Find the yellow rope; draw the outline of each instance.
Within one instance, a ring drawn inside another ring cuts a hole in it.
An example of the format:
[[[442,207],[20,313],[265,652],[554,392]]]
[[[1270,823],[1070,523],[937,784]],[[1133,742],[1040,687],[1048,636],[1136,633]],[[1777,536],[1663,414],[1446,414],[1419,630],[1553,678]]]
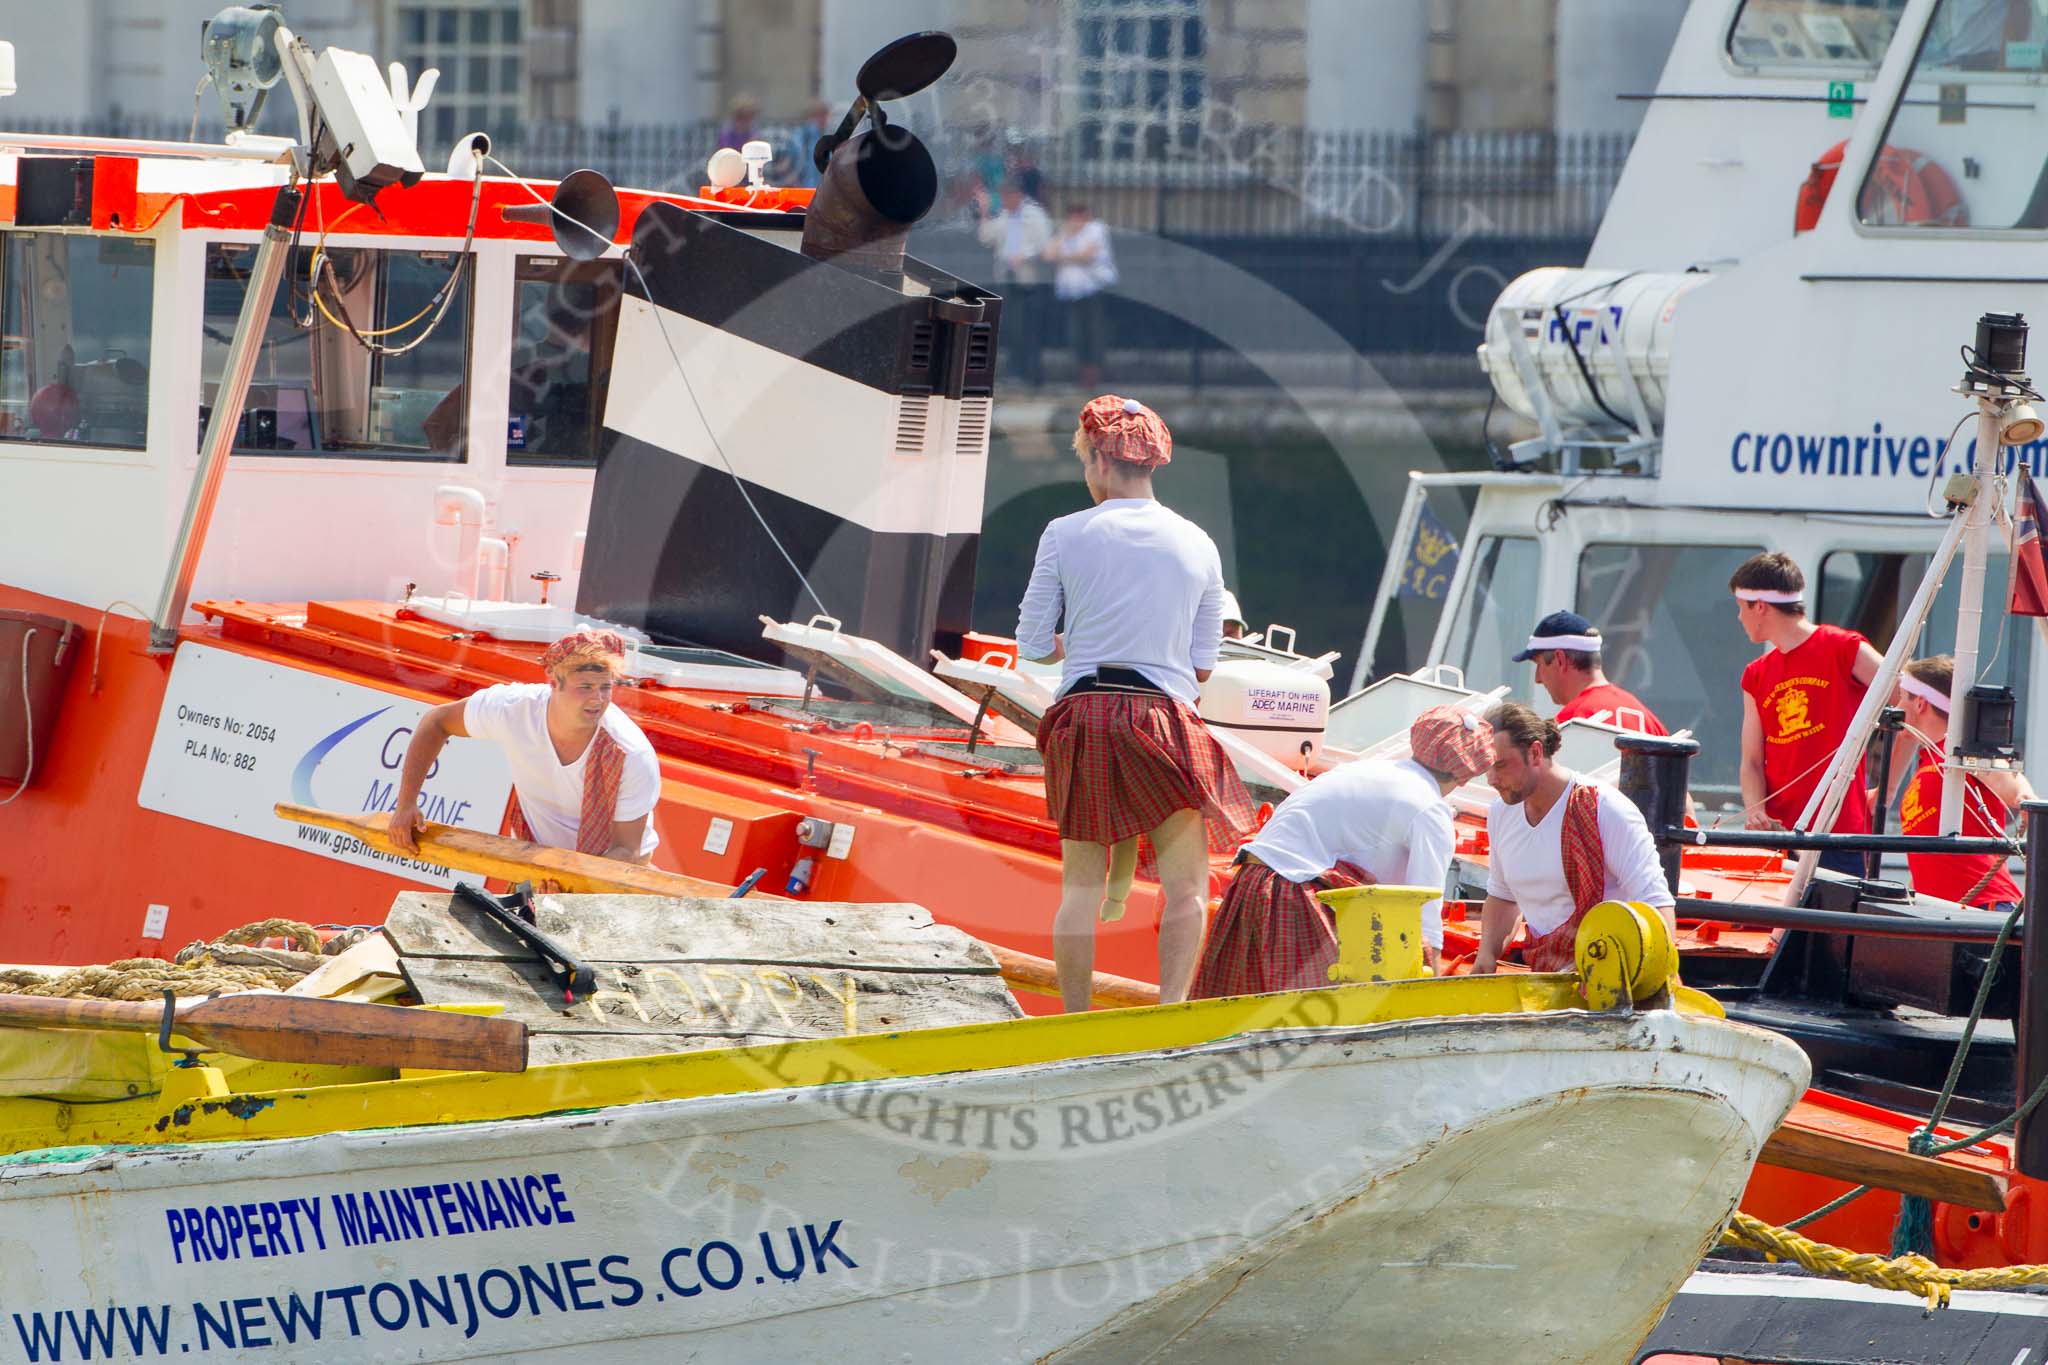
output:
[[[1945,1268],[1917,1254],[1889,1258],[1870,1253],[1860,1253],[1812,1240],[1737,1211],[1721,1238],[1722,1244],[1766,1253],[1795,1263],[1812,1273],[1921,1296],[1930,1310],[1946,1306],[1954,1289],[1979,1290],[2048,1284],[2048,1265],[2037,1264],[1971,1269]]]

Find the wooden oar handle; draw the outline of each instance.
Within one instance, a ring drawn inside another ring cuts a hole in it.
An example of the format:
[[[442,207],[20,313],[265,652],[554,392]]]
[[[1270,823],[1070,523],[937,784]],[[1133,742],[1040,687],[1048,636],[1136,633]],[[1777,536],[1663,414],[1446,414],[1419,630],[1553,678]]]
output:
[[[1055,963],[1047,959],[984,941],[998,963],[1004,980],[1014,988],[1049,995],[1059,995]],[[1090,1001],[1097,1006],[1146,1006],[1159,1004],[1159,991],[1156,985],[1097,971],[1093,976]]]
[[[0,993],[0,1025],[19,1027],[106,1029],[158,1032],[163,1016],[163,1006],[157,1003],[40,997]]]

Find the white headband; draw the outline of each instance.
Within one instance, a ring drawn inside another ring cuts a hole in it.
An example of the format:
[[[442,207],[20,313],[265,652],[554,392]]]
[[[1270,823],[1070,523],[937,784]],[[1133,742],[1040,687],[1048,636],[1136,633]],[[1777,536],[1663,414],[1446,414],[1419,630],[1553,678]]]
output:
[[[1803,594],[1796,592],[1785,592],[1776,590],[1739,588],[1732,591],[1738,599],[1746,601],[1788,605],[1803,604]]]
[[[1898,679],[1898,685],[1904,692],[1922,699],[1945,714],[1950,712],[1951,706],[1949,697],[1934,687],[1909,674],[1901,673]]]
[[[1533,635],[1527,640],[1526,650],[1560,650],[1597,653],[1602,650],[1602,637],[1596,634],[1590,635],[1544,636]]]

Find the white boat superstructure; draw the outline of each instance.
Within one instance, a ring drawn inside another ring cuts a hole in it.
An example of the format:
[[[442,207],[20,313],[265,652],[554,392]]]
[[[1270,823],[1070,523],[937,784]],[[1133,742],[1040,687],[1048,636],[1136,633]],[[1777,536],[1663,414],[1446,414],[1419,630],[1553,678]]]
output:
[[[1416,476],[1375,620],[1398,608],[1393,585],[1424,509],[1455,526],[1455,488],[1479,489],[1426,663],[1456,666],[1474,688],[1527,680],[1511,658],[1542,614],[1570,606],[1602,627],[1608,676],[1645,700],[1667,725],[1702,737],[1694,790],[1710,811],[1736,798],[1741,665],[1754,651],[1737,628],[1724,586],[1733,567],[1760,549],[1786,551],[1806,570],[1810,615],[1887,642],[1945,528],[1940,492],[1974,452],[1974,404],[1949,392],[1964,372],[1958,354],[1984,312],[2048,315],[2048,286],[2039,269],[2048,219],[2038,148],[2048,15],[2021,5],[1986,31],[1969,0],[1915,0],[1873,7],[1821,0],[1694,0],[1586,269],[1540,272],[1509,287],[1481,352],[1503,398],[1540,424],[1539,437],[1496,452],[1497,472]],[[2042,642],[2018,633],[2000,645],[1985,639],[1986,681],[2010,682],[2022,717],[2048,704]],[[1792,232],[1807,167],[1837,130],[1848,135],[1839,171],[1810,231]],[[1761,32],[1812,59],[1824,34],[1856,62],[1764,61]],[[1938,598],[1916,654],[1950,647],[1954,587]],[[2043,472],[2048,439],[2001,449],[1995,470]],[[2004,545],[1995,536],[1986,589],[1993,601],[2005,590]],[[1853,122],[1822,116],[1847,81]]]

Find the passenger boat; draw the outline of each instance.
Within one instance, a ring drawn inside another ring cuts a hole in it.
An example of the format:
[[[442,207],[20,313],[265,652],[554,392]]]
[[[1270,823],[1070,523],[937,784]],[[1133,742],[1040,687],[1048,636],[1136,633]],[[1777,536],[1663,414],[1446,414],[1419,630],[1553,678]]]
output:
[[[1697,0],[1690,7],[1585,267],[1539,271],[1509,284],[1491,313],[1479,363],[1536,434],[1494,450],[1495,468],[1479,474],[1416,471],[1352,687],[1365,682],[1384,621],[1419,604],[1399,584],[1424,536],[1438,552],[1446,526],[1462,541],[1423,664],[1429,677],[1482,690],[1519,679],[1509,659],[1543,613],[1570,606],[1602,626],[1608,675],[1701,744],[1690,788],[1708,829],[1738,806],[1739,662],[1749,656],[1724,589],[1734,565],[1762,548],[1789,552],[1808,572],[1810,616],[1891,642],[1952,523],[1938,497],[1985,442],[1955,354],[1982,314],[2040,313],[2038,165],[1990,150],[2029,141],[2048,20],[2017,6],[1996,35],[1955,0],[1876,5]],[[1717,912],[1715,903],[1791,904],[1796,876],[1777,855],[1712,847],[1683,855],[1679,915],[1694,924],[1687,979],[1713,985],[1732,1013],[1793,1032],[1814,1057],[1816,1083],[1793,1122],[1898,1151],[1935,1106],[1982,968],[1952,942],[1899,943],[1749,926],[1786,922]],[[1946,1266],[1990,1266],[2048,1259],[2037,1180],[2048,1168],[2008,1136],[1941,1159],[1994,1181],[1989,1197],[1933,1194],[1933,1254]],[[1981,1027],[1938,1136],[1953,1139],[2007,1114],[2035,1085],[2006,1000]],[[2011,686],[2021,727],[2044,705],[2043,635],[1984,624],[1980,680]],[[1779,1223],[1815,1210],[1853,1184],[1760,1166],[1744,1208]],[[1828,906],[1907,919],[1934,933],[1969,915],[1892,888],[1827,882]],[[1900,1200],[1883,1189],[1811,1225],[1812,1236],[1866,1251],[1887,1251]],[[1913,655],[1954,649],[1958,586],[1952,578],[1910,645]],[[2019,464],[2039,475],[2048,444],[2037,435],[1990,454],[1999,489]],[[1983,592],[2004,600],[2007,533],[1991,529]],[[1471,889],[1486,854],[1470,816],[1460,851]]]

